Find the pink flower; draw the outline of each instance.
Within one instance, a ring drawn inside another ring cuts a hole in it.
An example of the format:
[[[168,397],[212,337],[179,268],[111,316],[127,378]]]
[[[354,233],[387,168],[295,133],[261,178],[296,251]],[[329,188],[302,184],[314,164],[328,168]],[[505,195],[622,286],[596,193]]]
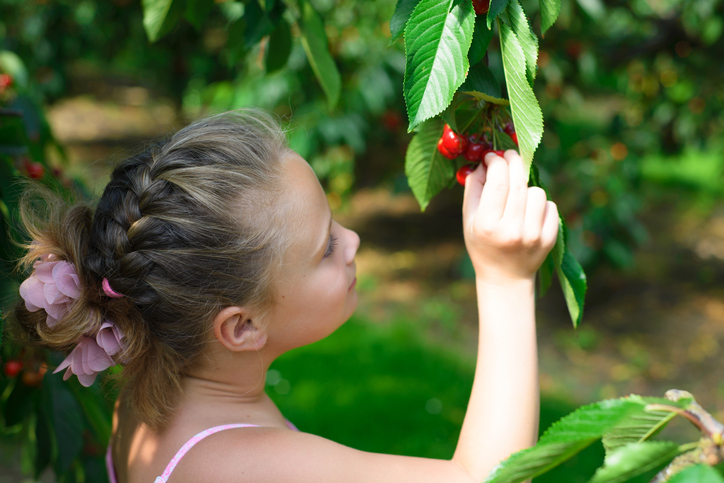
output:
[[[92,385],[95,380],[97,373],[111,367],[114,363],[111,356],[124,349],[122,340],[124,335],[111,321],[104,321],[94,339],[90,337],[82,337],[78,344],[53,373],[57,373],[66,367],[67,369],[62,379],[66,380],[73,374],[77,375],[80,383],[86,387]]]
[[[63,378],[65,380],[69,379],[72,374],[76,375],[79,381],[83,386],[88,387],[92,385],[98,373],[112,366],[113,362],[111,358],[103,348],[101,348],[95,340],[89,337],[82,337],[74,349],[58,367],[54,372],[55,373],[67,368]]]
[[[105,351],[107,355],[112,356],[124,348],[122,343],[123,335],[119,328],[116,325],[109,321],[104,321],[96,337],[97,344]]]
[[[73,299],[77,299],[80,295],[80,280],[73,264],[66,261],[55,261],[51,256],[42,258],[33,265],[35,269],[31,276],[20,285],[20,293],[29,312],[34,312],[44,308],[47,314],[46,322],[48,327],[52,327],[68,313]]]

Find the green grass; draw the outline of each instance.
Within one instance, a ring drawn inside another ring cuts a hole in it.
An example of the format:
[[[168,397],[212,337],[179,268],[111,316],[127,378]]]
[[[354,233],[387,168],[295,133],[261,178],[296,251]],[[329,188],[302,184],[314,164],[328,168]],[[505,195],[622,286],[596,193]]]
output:
[[[400,319],[384,324],[373,323],[354,316],[350,321],[327,339],[286,354],[273,364],[268,383],[268,391],[285,415],[303,431],[313,433],[361,450],[435,458],[450,458],[453,454],[467,405],[474,374],[474,359],[471,354],[444,348],[426,338],[414,321]],[[535,481],[540,483],[557,482],[586,482],[602,462],[604,448],[599,444],[581,453],[552,473]],[[574,409],[575,405],[551,395],[543,395],[541,406],[541,432],[553,422]]]

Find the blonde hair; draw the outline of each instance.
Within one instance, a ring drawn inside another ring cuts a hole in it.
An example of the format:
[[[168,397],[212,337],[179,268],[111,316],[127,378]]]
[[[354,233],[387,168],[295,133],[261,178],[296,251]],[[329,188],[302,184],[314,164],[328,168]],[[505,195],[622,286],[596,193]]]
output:
[[[74,263],[84,289],[65,318],[51,328],[45,324],[45,311],[28,312],[20,299],[12,316],[31,341],[55,349],[68,351],[84,334],[95,334],[104,319],[110,319],[124,332],[126,349],[116,362],[123,361],[122,376],[138,419],[157,430],[165,424],[180,395],[182,375],[196,363],[211,332],[210,320],[225,306],[269,307],[274,299],[273,281],[289,238],[281,228],[283,218],[278,201],[281,197],[281,160],[289,151],[283,131],[271,116],[255,109],[222,114],[196,122],[173,135],[171,139],[117,165],[95,209],[81,205],[71,206],[46,192],[30,191],[21,204],[21,218],[26,231],[34,241],[21,263],[26,269],[44,253]],[[112,289],[125,297],[106,298],[101,287],[102,278],[107,278]],[[40,196],[42,206],[32,202]]]

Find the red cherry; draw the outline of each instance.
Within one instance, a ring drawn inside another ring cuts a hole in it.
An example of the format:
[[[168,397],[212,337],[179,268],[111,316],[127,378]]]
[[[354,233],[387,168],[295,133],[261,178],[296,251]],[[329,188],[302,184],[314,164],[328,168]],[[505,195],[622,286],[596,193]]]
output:
[[[397,111],[391,110],[386,110],[382,116],[382,122],[385,128],[389,131],[396,131],[399,127],[402,121],[400,115]]]
[[[494,150],[493,152],[497,155],[501,157],[504,157],[504,150]]]
[[[454,159],[458,156],[457,155],[450,153],[445,147],[443,142],[443,138],[441,137],[438,142],[437,146],[438,150],[442,155],[448,159]]]
[[[45,173],[45,170],[42,164],[34,162],[30,162],[32,163],[28,163],[27,168],[28,176],[33,179],[42,179]]]
[[[459,184],[465,187],[465,180],[469,174],[473,172],[477,165],[472,164],[468,164],[463,166],[459,168],[456,174],[456,178]]]
[[[481,155],[484,150],[484,145],[481,143],[470,143],[468,147],[462,156],[468,161],[475,162],[479,162],[481,159]]]
[[[514,126],[511,122],[507,122],[503,128],[503,130],[506,134],[510,135],[515,132]]]
[[[4,365],[4,372],[7,377],[14,378],[19,374],[23,367],[23,365],[20,361],[16,360],[8,360]]]
[[[13,82],[13,78],[10,75],[6,74],[0,74],[0,90],[4,89],[11,86]]]
[[[514,132],[510,134],[511,139],[515,142],[515,143],[517,147],[519,143],[518,142],[517,133]]]
[[[461,154],[466,150],[469,143],[467,138],[456,133],[446,125],[442,136],[443,144],[449,153],[457,156]]]
[[[488,12],[490,4],[490,0],[472,0],[472,1],[476,15],[486,14]]]

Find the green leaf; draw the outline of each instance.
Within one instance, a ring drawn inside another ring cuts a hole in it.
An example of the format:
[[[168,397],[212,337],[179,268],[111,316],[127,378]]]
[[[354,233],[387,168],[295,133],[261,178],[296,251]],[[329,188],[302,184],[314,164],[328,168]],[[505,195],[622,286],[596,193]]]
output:
[[[507,7],[509,0],[491,0],[489,9],[486,17],[487,21],[487,25],[488,29],[492,29],[493,22],[505,9]]]
[[[615,428],[603,437],[603,444],[607,454],[621,447],[629,444],[642,442],[650,438],[659,431],[672,419],[676,416],[676,413],[668,411],[652,411],[642,410],[621,421]],[[661,404],[674,405],[682,408],[686,405],[681,405],[664,399]]]
[[[549,253],[544,262],[539,269],[538,274],[538,293],[537,295],[539,298],[544,296],[547,292],[552,282],[552,275],[555,270],[555,264],[553,259],[552,254]]]
[[[174,0],[142,0],[143,14],[143,24],[150,42],[154,43],[169,31],[175,24],[178,18],[178,10],[173,8]]]
[[[282,19],[277,27],[270,36],[265,56],[265,64],[266,72],[270,73],[283,68],[286,64],[290,55],[292,46],[292,39],[290,27],[286,20]]]
[[[501,44],[501,50],[504,69],[512,115],[518,138],[520,153],[526,165],[528,171],[533,159],[534,153],[542,138],[543,128],[543,120],[540,107],[526,76],[526,64],[524,54],[516,34],[504,22],[498,22]]]
[[[476,16],[473,36],[471,46],[468,55],[469,63],[472,67],[482,60],[487,50],[493,35],[493,29],[488,27],[484,16]]]
[[[715,470],[711,466],[703,465],[695,465],[685,469],[672,476],[668,481],[668,483],[724,483],[724,478]]]
[[[268,35],[273,31],[274,27],[266,12],[262,9],[257,0],[251,0],[245,4],[245,9],[243,19],[246,25],[244,33],[244,39],[246,47],[250,48],[259,42],[264,36]]]
[[[561,9],[561,0],[539,0],[541,19],[541,30],[543,35],[554,24],[557,19]]]
[[[459,91],[473,96],[478,99],[500,105],[510,105],[509,101],[502,98],[500,87],[494,76],[488,67],[482,62],[474,65],[470,69],[466,81],[460,86]]]
[[[430,201],[442,188],[446,187],[455,172],[453,161],[444,158],[437,149],[437,143],[443,132],[443,121],[437,118],[422,124],[413,138],[408,147],[405,160],[405,172],[410,187],[424,212]]]
[[[621,483],[655,468],[667,464],[681,452],[678,444],[671,442],[643,442],[629,444],[618,448],[607,456],[603,467],[599,468],[589,483]]]
[[[0,53],[0,70],[12,76],[15,82],[22,87],[27,87],[28,79],[28,74],[26,66],[20,57],[12,51],[2,50]]]
[[[471,0],[421,0],[412,13],[405,31],[406,64],[404,86],[404,94],[410,123],[408,132],[413,130],[420,123],[441,113],[450,103],[457,89],[463,82],[469,67],[467,55],[471,44],[474,26],[474,15]]]
[[[57,458],[55,464],[57,474],[63,473],[69,469],[74,459],[80,454],[83,443],[83,422],[80,407],[68,388],[59,375],[53,375],[44,379],[44,384],[42,385],[43,399],[42,407],[47,408],[57,446]]]
[[[553,424],[543,435],[535,446],[514,454],[494,468],[483,483],[517,483],[544,473],[567,460],[597,440],[621,420],[641,408],[645,403],[638,398],[622,398],[602,401],[580,408]]]
[[[298,24],[300,29],[302,44],[306,53],[311,66],[326,95],[330,109],[335,107],[339,99],[341,88],[341,76],[328,48],[328,42],[323,22],[321,17],[308,0],[300,0],[302,14]]]
[[[577,327],[582,318],[587,284],[586,276],[581,266],[572,254],[566,247],[561,263],[557,265],[556,270],[564,295],[566,302],[574,327]]]
[[[196,30],[201,30],[203,24],[205,20],[211,12],[215,4],[214,2],[207,0],[186,0],[187,2],[184,17]]]
[[[397,39],[403,34],[409,18],[415,7],[419,2],[421,0],[398,0],[394,13],[390,21],[390,26],[391,36],[390,43],[394,42]]]
[[[537,71],[538,43],[537,37],[531,29],[524,12],[518,0],[511,0],[508,5],[506,11],[508,23],[518,40],[522,49],[525,58],[527,78],[531,86],[533,85]]]

